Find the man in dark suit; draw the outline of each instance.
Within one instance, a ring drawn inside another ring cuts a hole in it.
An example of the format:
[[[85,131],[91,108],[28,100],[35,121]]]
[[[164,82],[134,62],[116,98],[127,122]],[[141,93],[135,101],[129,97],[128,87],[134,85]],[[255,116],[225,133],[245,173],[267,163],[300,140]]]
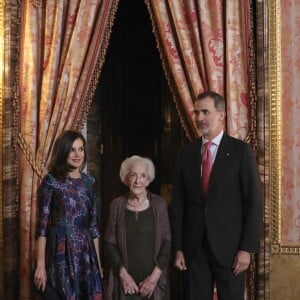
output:
[[[228,135],[223,131],[225,118],[225,103],[223,98],[215,92],[208,91],[199,95],[194,103],[195,123],[202,137],[197,141],[184,145],[178,154],[176,165],[171,214],[173,248],[175,253],[175,266],[180,270],[184,270],[185,300],[212,300],[214,281],[217,287],[219,300],[244,300],[244,272],[250,264],[251,253],[257,253],[259,249],[260,228],[262,221],[262,192],[255,158],[249,144]],[[209,151],[212,167],[209,177],[208,187],[202,186],[202,182],[204,175],[204,164],[203,160],[205,145],[208,141],[212,141]]]

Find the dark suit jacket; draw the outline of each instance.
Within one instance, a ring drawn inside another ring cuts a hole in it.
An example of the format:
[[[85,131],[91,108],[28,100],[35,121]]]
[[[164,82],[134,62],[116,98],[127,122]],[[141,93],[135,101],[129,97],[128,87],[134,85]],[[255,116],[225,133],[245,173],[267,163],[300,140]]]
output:
[[[224,133],[214,163],[210,179],[209,191],[206,198],[203,194],[201,183],[201,156],[202,138],[192,143],[184,145],[178,154],[175,172],[175,178],[171,211],[172,238],[174,251],[183,250],[187,264],[189,264],[201,243],[205,229],[213,252],[218,261],[224,266],[231,267],[238,249],[254,253],[259,252],[259,244],[260,228],[262,221],[262,192],[255,158],[249,145]]]

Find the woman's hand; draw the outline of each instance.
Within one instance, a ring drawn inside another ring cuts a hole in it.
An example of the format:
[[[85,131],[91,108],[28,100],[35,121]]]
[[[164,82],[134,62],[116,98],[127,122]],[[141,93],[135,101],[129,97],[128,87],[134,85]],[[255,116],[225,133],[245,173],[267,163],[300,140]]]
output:
[[[154,291],[158,281],[162,272],[157,266],[153,269],[153,270],[150,276],[146,277],[139,285],[139,287],[140,295],[149,299],[152,295]]]
[[[38,266],[35,271],[34,278],[34,284],[37,289],[43,292],[45,290],[46,284],[47,279],[46,270],[44,266]]]
[[[37,244],[37,265],[34,276],[34,284],[37,289],[43,291],[45,290],[47,277],[46,273],[45,262],[45,257],[46,241],[46,237],[42,236],[41,235],[38,239]]]
[[[119,275],[123,289],[124,293],[127,294],[134,294],[139,292],[139,289],[137,285],[131,276],[123,266],[120,270]]]

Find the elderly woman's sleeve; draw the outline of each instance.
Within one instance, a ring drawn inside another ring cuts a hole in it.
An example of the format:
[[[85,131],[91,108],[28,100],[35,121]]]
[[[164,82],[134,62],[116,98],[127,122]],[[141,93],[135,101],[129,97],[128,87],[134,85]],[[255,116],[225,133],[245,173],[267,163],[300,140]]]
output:
[[[120,255],[118,247],[114,244],[107,242],[105,242],[105,251],[107,255],[109,263],[115,275],[118,275],[120,270],[123,265],[123,262]]]
[[[160,270],[164,270],[168,265],[170,261],[171,257],[171,242],[166,240],[165,239],[161,246],[158,254],[156,260],[156,264]]]
[[[110,205],[109,215],[108,220],[107,226],[105,234],[105,241],[113,244],[117,244],[116,232],[116,228],[117,224],[116,223],[116,218],[117,210],[114,200]]]
[[[105,235],[105,251],[108,258],[109,263],[112,268],[114,273],[118,274],[120,269],[123,265],[123,263],[118,246],[116,234],[116,229],[117,223],[116,225],[117,206],[116,206],[114,201],[110,204],[110,209],[107,227]]]
[[[168,210],[166,202],[162,199],[161,201],[162,203],[160,207],[161,213],[160,211],[161,219],[161,224],[162,239],[162,243],[157,256],[156,259],[155,264],[162,270],[164,270],[168,265],[170,261],[171,257],[171,239],[170,226],[169,219]]]

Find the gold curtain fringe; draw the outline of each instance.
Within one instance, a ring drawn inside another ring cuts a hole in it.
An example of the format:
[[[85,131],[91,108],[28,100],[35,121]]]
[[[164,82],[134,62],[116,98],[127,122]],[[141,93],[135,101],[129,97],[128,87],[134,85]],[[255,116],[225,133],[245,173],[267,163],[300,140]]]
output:
[[[171,92],[172,96],[174,102],[179,116],[180,122],[184,130],[186,136],[189,141],[199,138],[195,129],[188,118],[189,113],[186,110],[179,99],[181,99],[177,91],[177,88],[171,73],[167,60],[166,56],[164,52],[161,40],[160,41],[157,25],[155,21],[154,14],[152,10],[151,4],[151,0],[145,0],[146,5],[149,13],[152,25],[152,31],[154,34],[156,40],[157,48],[159,51],[160,57],[166,78]]]
[[[257,157],[258,147],[257,124],[256,116],[257,110],[256,76],[256,58],[254,46],[254,33],[253,10],[253,5],[250,0],[244,5],[248,5],[248,9],[243,8],[241,12],[248,12],[242,19],[245,20],[244,29],[244,37],[250,36],[246,42],[247,63],[248,85],[248,99],[249,103],[248,120],[248,132],[245,141],[249,143]],[[256,292],[257,284],[257,269],[256,258],[252,253],[250,266],[248,270],[247,287],[247,294],[249,300],[254,300]]]
[[[19,67],[20,61],[20,51],[21,37],[20,33],[21,27],[21,8],[22,7],[18,6],[17,14],[17,18],[14,18],[14,22],[17,22],[16,27],[16,43],[15,47],[16,51],[16,55],[15,59],[17,63],[15,69],[15,78],[13,88],[13,100],[12,104],[13,108],[13,146],[16,156],[16,160],[14,166],[14,174],[16,181],[16,201],[18,205],[19,210],[19,180],[20,158],[20,153],[18,147],[17,137],[20,130],[20,105],[19,101],[20,97],[19,90],[19,77],[20,71]]]
[[[19,89],[18,91],[19,83],[19,64],[18,62],[16,69],[16,78],[15,83],[13,88],[14,92],[13,103],[13,132],[13,145],[16,156],[17,157],[14,168],[15,175],[17,182],[17,190],[18,188],[18,184],[19,182],[18,177],[20,158],[19,160],[18,141],[18,134],[20,130],[19,121],[20,112],[19,103]],[[19,54],[19,45],[17,50],[18,56]],[[19,59],[18,57],[18,61],[19,63]]]
[[[249,268],[247,272],[248,272],[248,281],[247,279],[248,284],[247,288],[248,300],[255,300],[255,294],[256,282],[255,278],[256,264],[255,255],[253,254],[251,254],[251,262]]]
[[[257,106],[256,77],[256,52],[254,46],[254,33],[253,10],[253,4],[250,2],[248,2],[249,8],[250,9],[242,11],[248,11],[248,15],[244,19],[248,20],[248,24],[245,24],[245,28],[249,29],[249,38],[247,46],[247,52],[248,58],[247,56],[248,61],[247,70],[249,75],[248,78],[248,93],[249,98],[248,129],[248,133],[245,139],[248,143],[250,143],[256,155],[257,155],[258,149],[257,124],[256,113],[257,115]]]
[[[30,1],[33,6],[33,7],[37,8],[41,3],[43,1],[39,0],[30,0]]]
[[[75,119],[75,124],[72,126],[75,130],[80,131],[82,130],[85,122],[86,122],[87,118],[94,96],[99,80],[103,65],[105,61],[106,54],[109,44],[109,42],[116,14],[118,8],[119,0],[116,0],[112,2],[110,9],[108,13],[109,17],[104,31],[103,38],[101,41],[101,45],[99,51],[99,55],[96,63],[88,90],[84,97],[82,109],[78,118]]]

